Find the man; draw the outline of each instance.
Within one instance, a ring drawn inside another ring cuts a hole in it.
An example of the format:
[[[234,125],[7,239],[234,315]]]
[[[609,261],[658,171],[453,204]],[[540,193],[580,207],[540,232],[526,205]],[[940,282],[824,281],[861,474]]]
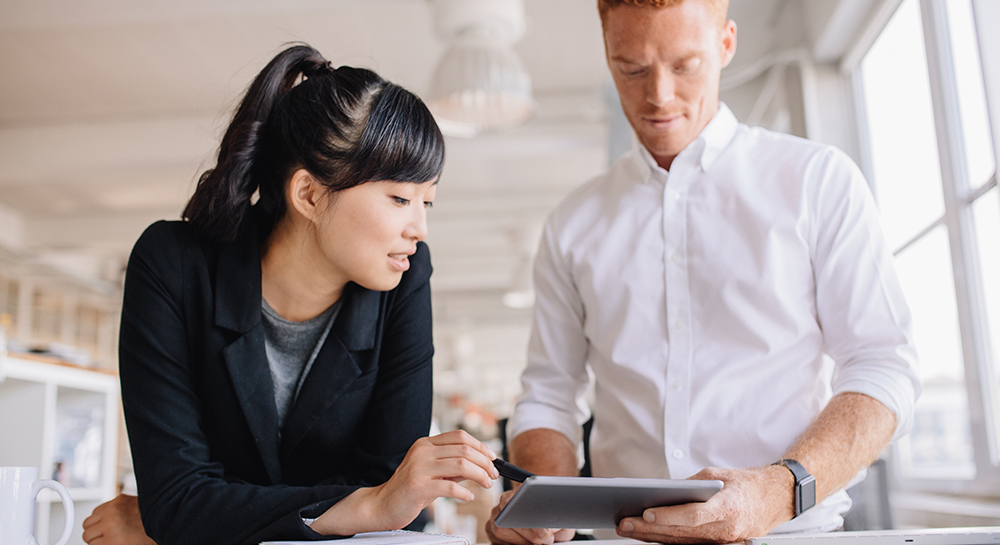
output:
[[[639,142],[606,173],[577,189],[548,218],[535,264],[536,309],[522,393],[508,427],[512,462],[538,474],[577,475],[581,424],[589,414],[584,398],[591,371],[595,379],[594,425],[589,446],[594,476],[721,479],[726,487],[706,503],[648,509],[642,516],[623,519],[616,530],[623,537],[662,542],[733,542],[772,532],[837,530],[851,502],[843,489],[864,471],[889,442],[909,429],[919,385],[909,314],[878,224],[875,205],[860,171],[844,154],[828,146],[739,124],[719,98],[720,73],[736,52],[736,25],[726,17],[728,0],[599,0],[607,59],[624,111]],[[490,522],[487,529],[492,541],[520,544],[561,542],[573,536],[570,530],[503,529]],[[809,473],[815,478],[815,507],[810,508]],[[511,496],[507,492],[493,512],[494,518]]]

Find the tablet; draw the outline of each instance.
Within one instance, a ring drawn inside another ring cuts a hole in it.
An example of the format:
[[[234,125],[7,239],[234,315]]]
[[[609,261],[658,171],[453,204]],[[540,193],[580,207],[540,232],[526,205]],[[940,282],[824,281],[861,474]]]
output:
[[[495,520],[497,526],[505,528],[552,528],[579,529],[614,528],[622,518],[641,515],[646,508],[706,501],[723,487],[723,481],[711,480],[650,479],[533,476],[527,478]]]

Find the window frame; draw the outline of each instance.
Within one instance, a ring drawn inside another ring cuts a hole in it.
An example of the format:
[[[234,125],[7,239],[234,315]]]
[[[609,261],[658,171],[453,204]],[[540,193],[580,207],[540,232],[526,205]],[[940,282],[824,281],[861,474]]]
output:
[[[919,0],[939,157],[945,214],[903,245],[897,253],[923,237],[938,225],[945,224],[948,234],[954,279],[970,421],[970,427],[976,476],[969,480],[896,476],[897,489],[906,490],[955,493],[1000,498],[1000,431],[995,420],[1000,412],[1000,388],[991,348],[975,228],[972,215],[972,205],[998,185],[996,169],[989,181],[974,191],[969,184],[956,74],[952,53],[946,0]],[[864,42],[855,45],[865,53],[852,56],[850,71],[854,91],[861,162],[870,183],[874,184],[870,142],[860,62],[903,0],[887,0],[889,16],[877,19],[878,31],[862,33]],[[995,160],[1000,163],[1000,148],[996,109],[1000,107],[1000,97],[991,95],[985,66],[994,59],[985,60],[988,51],[980,36],[978,44],[984,70],[987,108],[991,115]],[[984,28],[978,16],[984,11],[979,5],[982,0],[968,0],[972,2],[977,30]]]

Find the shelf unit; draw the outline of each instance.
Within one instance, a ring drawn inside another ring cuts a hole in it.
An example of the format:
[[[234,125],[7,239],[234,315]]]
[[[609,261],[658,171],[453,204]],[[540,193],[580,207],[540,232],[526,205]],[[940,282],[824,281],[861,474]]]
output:
[[[66,485],[74,502],[75,518],[73,535],[69,544],[82,545],[82,522],[97,505],[114,497],[117,492],[118,441],[120,413],[120,391],[118,378],[115,374],[62,364],[37,361],[29,356],[10,355],[0,359],[0,438],[0,466],[30,466],[39,468],[39,478],[56,478]],[[62,505],[54,491],[44,490],[39,494],[36,515],[36,536],[39,543],[49,543],[61,533],[64,517]]]

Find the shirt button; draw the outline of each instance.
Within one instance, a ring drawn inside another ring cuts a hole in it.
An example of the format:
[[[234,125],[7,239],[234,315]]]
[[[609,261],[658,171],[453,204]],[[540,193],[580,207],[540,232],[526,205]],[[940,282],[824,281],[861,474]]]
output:
[[[684,454],[681,449],[675,449],[672,454],[674,458],[679,460],[683,458]]]
[[[670,257],[671,261],[676,264],[680,264],[682,261],[682,257],[679,252],[674,252]]]
[[[678,391],[680,390],[680,386],[679,382],[676,382],[676,381],[671,384],[671,389],[674,391]]]
[[[682,320],[678,320],[674,322],[673,327],[674,329],[679,331],[684,329],[686,325],[684,321]]]
[[[668,197],[672,200],[676,201],[680,199],[680,194],[676,190],[670,189],[667,192]]]

